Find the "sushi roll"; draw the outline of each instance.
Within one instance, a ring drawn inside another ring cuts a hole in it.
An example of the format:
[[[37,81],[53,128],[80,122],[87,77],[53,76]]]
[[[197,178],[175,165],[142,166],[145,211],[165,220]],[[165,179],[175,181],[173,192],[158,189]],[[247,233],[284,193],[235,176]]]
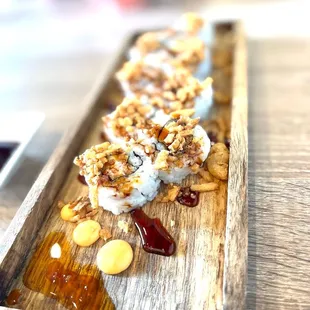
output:
[[[156,157],[154,164],[155,169],[158,170],[159,178],[165,183],[179,183],[186,177],[191,174],[196,174],[208,156],[210,149],[210,141],[207,134],[203,128],[198,125],[199,119],[192,119],[187,116],[178,115],[176,119],[172,119],[163,127],[157,132],[157,140],[164,145],[165,149],[159,152]]]
[[[154,168],[151,157],[146,155],[141,147],[135,147],[123,148],[120,146],[106,142],[95,146],[87,150],[81,155],[75,158],[74,162],[80,169],[80,174],[84,176],[89,188],[89,197],[92,205],[95,209],[99,206],[115,214],[119,214],[123,212],[128,212],[154,199],[158,192],[160,181],[158,178],[158,173]]]
[[[170,74],[166,74],[163,70],[150,66],[143,61],[129,62],[125,63],[122,69],[116,75],[123,89],[125,96],[139,98],[142,103],[147,105],[151,105],[157,110],[162,110],[164,114],[168,114],[174,111],[191,108],[196,109],[195,117],[205,118],[212,104],[212,79],[208,78],[201,82],[191,75],[187,69],[179,68],[174,71]]]
[[[149,65],[162,70],[167,73],[171,73],[176,68],[181,67],[185,68],[201,80],[205,79],[210,72],[210,54],[207,45],[210,41],[210,25],[205,25],[204,20],[194,13],[188,13],[181,16],[172,27],[165,30],[153,32],[148,32],[140,36],[137,40],[135,44],[130,50],[128,59],[131,61],[139,61],[142,59]]]

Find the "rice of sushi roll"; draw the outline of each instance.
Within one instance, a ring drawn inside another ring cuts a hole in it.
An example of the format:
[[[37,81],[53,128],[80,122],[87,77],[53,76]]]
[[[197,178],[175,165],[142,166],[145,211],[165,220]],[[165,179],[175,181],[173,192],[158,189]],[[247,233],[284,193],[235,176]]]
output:
[[[91,203],[94,208],[100,206],[109,211],[115,214],[119,214],[123,212],[128,212],[138,207],[142,206],[149,201],[153,200],[157,194],[159,188],[160,182],[158,178],[158,173],[154,168],[151,158],[145,154],[142,148],[138,147],[134,147],[125,149],[118,145],[112,144],[107,142],[94,146],[87,150],[81,155],[75,158],[74,163],[80,167],[80,174],[84,176],[89,188],[89,195]]]
[[[162,110],[166,115],[177,110],[192,108],[196,109],[195,117],[205,118],[212,104],[212,79],[208,78],[202,82],[193,77],[189,71],[183,68],[176,69],[173,73],[167,74],[161,70],[148,65],[141,61],[137,62],[129,62],[125,63],[122,69],[117,73],[117,77],[124,91],[125,96],[134,97],[139,98],[142,103],[147,105],[151,105],[157,110]]]
[[[186,177],[191,174],[196,174],[208,156],[210,149],[210,141],[207,134],[203,128],[198,125],[199,119],[192,119],[186,116],[181,115],[176,119],[172,119],[163,127],[158,131],[157,136],[158,141],[164,145],[165,149],[159,152],[154,163],[155,169],[158,169],[159,177],[164,183],[179,183]]]

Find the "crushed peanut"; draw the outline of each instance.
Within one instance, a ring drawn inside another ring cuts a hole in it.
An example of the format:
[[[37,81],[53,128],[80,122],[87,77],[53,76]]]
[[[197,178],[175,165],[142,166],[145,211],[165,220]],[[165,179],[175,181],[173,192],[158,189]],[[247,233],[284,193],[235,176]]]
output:
[[[180,186],[170,185],[168,189],[168,198],[171,202],[175,201],[176,197],[177,199],[178,193],[179,193],[181,188]]]
[[[109,240],[112,236],[110,232],[110,231],[105,228],[102,228],[99,233],[100,238],[104,240],[105,241]]]
[[[176,29],[168,29],[164,31],[154,32],[149,32],[142,35],[138,38],[134,47],[140,52],[141,56],[145,56],[146,54],[159,51],[160,55],[166,63],[170,63],[174,68],[182,67],[192,71],[204,60],[205,54],[205,45],[202,39],[194,35],[203,25],[203,20],[193,13],[188,15],[184,15],[181,21],[181,25],[185,32],[183,36],[177,39],[172,37],[176,34]]]
[[[119,222],[118,220],[118,226],[123,232],[128,233],[131,229],[129,223],[125,222],[127,221],[120,220]]]
[[[80,197],[79,197],[75,200],[68,203],[63,206],[61,210],[61,217],[63,220],[75,223],[78,223],[82,221],[90,219],[95,216],[98,212],[98,209],[96,209],[92,208],[89,198],[86,196],[82,196]]]
[[[171,117],[174,118],[179,118],[181,116],[185,116],[190,117],[194,115],[195,113],[195,109],[184,109],[182,110],[177,110],[173,112],[170,113]]]
[[[175,221],[173,220],[170,221],[170,226],[173,227],[175,226]]]
[[[208,87],[212,81],[211,77],[202,82],[195,78],[188,70],[183,67],[176,68],[171,75],[168,75],[162,70],[143,63],[143,61],[126,63],[116,75],[119,81],[123,83],[126,82],[133,93],[139,98],[142,96],[147,96],[150,104],[157,108],[164,110],[167,115],[173,111],[186,110],[190,111],[180,113],[192,113],[192,109],[194,106],[194,100],[200,95],[202,91]],[[144,86],[148,84],[148,88]],[[190,117],[190,114],[185,115]]]
[[[193,191],[202,192],[213,191],[218,189],[218,184],[214,182],[210,182],[210,183],[199,184],[195,184],[191,185],[190,189]]]
[[[158,154],[154,164],[154,168],[158,170],[167,170],[169,167],[167,160],[168,159],[169,151],[165,150],[163,150],[158,153],[160,154]]]
[[[153,32],[148,32],[143,34],[137,39],[136,44],[136,46],[143,55],[144,55],[157,49],[160,47],[160,43],[157,37],[157,34]]]
[[[184,25],[183,29],[189,33],[194,35],[198,33],[198,31],[202,28],[204,24],[204,20],[195,13],[191,12],[189,12],[184,14],[183,14],[180,19],[181,24]]]
[[[103,124],[105,129],[111,128],[115,136],[124,138],[128,142],[131,138],[136,139],[137,133],[137,129],[149,129],[152,125],[152,121],[148,119],[148,115],[151,111],[151,106],[147,105],[143,105],[138,99],[134,98],[125,98],[121,104],[117,106],[115,112],[102,118]]]
[[[225,144],[221,143],[217,143],[212,147],[206,162],[207,164],[208,171],[216,178],[224,181],[228,179],[228,170],[229,156],[229,152]]]

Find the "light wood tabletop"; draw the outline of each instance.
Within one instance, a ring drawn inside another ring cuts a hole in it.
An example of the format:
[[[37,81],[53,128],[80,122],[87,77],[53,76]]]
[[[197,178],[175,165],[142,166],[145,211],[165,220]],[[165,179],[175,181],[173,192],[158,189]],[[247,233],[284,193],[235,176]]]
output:
[[[285,26],[285,17],[292,13],[295,17],[293,28],[296,32],[285,35],[289,28],[279,34],[271,32],[275,29],[268,14],[269,25],[256,22],[251,17],[256,16],[252,7],[245,7],[243,12],[249,35],[248,47],[249,55],[249,211],[248,304],[247,309],[310,309],[310,249],[310,212],[308,208],[310,204],[309,186],[310,168],[310,119],[310,93],[308,85],[310,78],[310,33],[306,33],[305,28],[309,28],[305,22],[302,7],[298,12],[295,5],[290,6],[283,4],[281,25]],[[79,32],[88,20],[80,19],[81,26],[76,19],[71,19],[74,26],[80,25],[74,38],[69,43],[64,36],[70,32],[65,32],[59,50],[54,50],[60,41],[54,37],[40,45],[43,37],[37,33],[26,38],[22,45],[16,43],[13,35],[10,46],[5,47],[5,55],[0,57],[1,71],[0,112],[8,110],[38,110],[46,113],[46,120],[26,151],[24,160],[7,186],[0,191],[0,236],[2,235],[41,169],[56,145],[63,132],[78,114],[82,99],[90,88],[101,68],[111,63],[113,54],[125,33],[124,29],[120,30],[111,46],[106,47],[99,35],[90,35],[91,29],[83,33]],[[208,13],[215,18],[229,16],[213,6]],[[7,21],[7,38],[20,28]],[[272,10],[257,6],[259,12],[278,12],[279,6],[277,2]],[[164,14],[163,21],[178,15],[180,11],[176,10]],[[154,21],[144,21],[144,26],[155,25]],[[28,22],[29,29],[36,26],[33,20]],[[45,31],[51,31],[45,18]],[[127,22],[135,20],[134,15],[129,15]],[[15,49],[24,48],[23,53]],[[55,46],[53,51],[48,44]],[[154,14],[155,21],[159,15]],[[265,32],[259,31],[261,26]],[[138,27],[133,23],[132,28]]]

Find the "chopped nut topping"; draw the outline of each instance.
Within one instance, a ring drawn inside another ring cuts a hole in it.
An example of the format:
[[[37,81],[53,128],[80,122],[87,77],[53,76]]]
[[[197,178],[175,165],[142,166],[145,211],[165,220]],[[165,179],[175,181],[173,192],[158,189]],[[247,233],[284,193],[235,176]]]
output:
[[[82,196],[80,197],[79,197],[75,200],[68,203],[63,206],[61,210],[61,217],[65,220],[71,222],[75,222],[73,223],[79,222],[82,220],[90,219],[95,216],[98,212],[98,209],[93,209],[90,202],[89,198],[86,196]]]
[[[185,24],[182,28],[186,31],[182,37],[175,37],[177,30],[173,29],[168,29],[164,31],[156,32],[149,32],[142,35],[136,40],[135,48],[140,52],[141,56],[145,56],[146,54],[159,51],[161,56],[166,63],[170,63],[173,67],[177,68],[182,67],[192,71],[196,68],[199,63],[203,61],[205,55],[204,51],[205,47],[203,40],[193,35],[202,27],[203,23],[201,19],[193,15],[185,15],[181,23]]]
[[[195,13],[191,12],[190,12],[183,14],[180,19],[181,23],[184,24],[184,30],[192,34],[197,34],[198,31],[202,28],[204,24],[204,20]]]
[[[169,151],[165,150],[163,150],[158,153],[160,154],[158,154],[154,164],[155,169],[162,170],[167,170],[169,167],[167,160],[168,159]]]
[[[181,110],[177,110],[169,114],[172,116],[170,117],[177,118],[181,116],[186,116],[190,117],[195,114],[195,109],[185,109]]]
[[[111,231],[106,230],[108,229],[102,228],[99,233],[100,238],[101,238],[105,241],[109,240],[112,236],[110,232]]]
[[[129,223],[125,222],[127,221],[120,220],[119,222],[118,220],[118,227],[123,231],[126,233],[127,233],[131,230],[130,227]]]
[[[168,189],[168,199],[171,201],[175,201],[175,200],[177,197],[180,190],[180,186],[170,185]]]
[[[173,227],[175,226],[175,221],[173,220],[170,221],[170,226]]]
[[[193,191],[202,192],[212,191],[218,189],[218,184],[214,182],[210,182],[212,183],[196,184],[191,185],[190,189]]]
[[[104,126],[104,128],[112,128],[113,132],[117,137],[121,137],[128,141],[132,138],[136,138],[137,133],[136,132],[137,129],[149,129],[153,125],[151,120],[149,120],[147,116],[151,111],[151,106],[147,105],[143,105],[138,99],[134,98],[125,98],[121,104],[117,106],[115,112],[102,118]]]
[[[155,107],[163,110],[167,114],[177,110],[192,109],[194,106],[194,100],[200,95],[202,91],[208,87],[212,81],[211,77],[202,82],[193,77],[189,71],[183,67],[177,68],[172,75],[167,75],[162,69],[155,68],[143,63],[143,61],[132,63],[125,63],[122,69],[117,74],[117,78],[122,82],[126,82],[133,93],[139,98],[142,96],[147,96],[149,103]],[[191,110],[182,112],[190,116]]]
[[[140,50],[141,54],[143,54],[144,55],[157,49],[160,47],[160,42],[159,42],[157,34],[154,32],[148,32],[143,34],[137,39],[136,43],[136,47]]]

